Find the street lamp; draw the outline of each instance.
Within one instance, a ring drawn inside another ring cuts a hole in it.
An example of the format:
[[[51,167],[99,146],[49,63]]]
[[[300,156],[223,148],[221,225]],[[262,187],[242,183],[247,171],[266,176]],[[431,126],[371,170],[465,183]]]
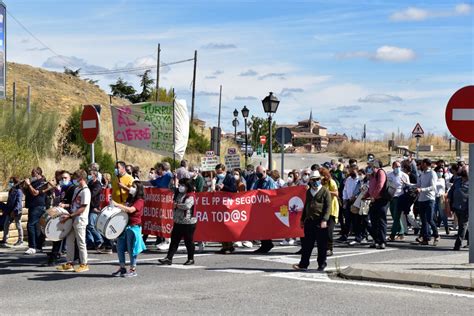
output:
[[[238,111],[236,108],[233,112],[234,117],[237,118],[238,116]]]
[[[272,115],[275,114],[278,108],[280,101],[274,96],[272,92],[270,92],[268,96],[267,96],[262,100],[262,104],[264,109],[264,112],[268,115],[269,129],[269,141],[268,162],[268,167],[271,171],[272,165]]]
[[[247,124],[247,119],[249,115],[249,110],[245,105],[244,108],[241,110],[243,118],[244,118],[245,130],[245,168],[247,167],[248,151],[248,143]]]
[[[232,125],[233,125],[235,130],[234,131],[234,142],[236,142],[237,131],[237,127],[239,124],[239,122],[237,118],[234,118],[233,122],[232,120]]]

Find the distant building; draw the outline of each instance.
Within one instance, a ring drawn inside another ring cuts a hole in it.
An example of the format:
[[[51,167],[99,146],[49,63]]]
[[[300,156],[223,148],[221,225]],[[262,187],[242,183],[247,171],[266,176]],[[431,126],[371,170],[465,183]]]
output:
[[[327,135],[327,128],[320,125],[318,121],[313,120],[312,111],[310,113],[309,119],[301,121],[299,121],[297,125],[281,125],[278,127],[288,127],[292,132],[293,136],[293,140],[292,142],[294,147],[304,146],[308,148],[313,148],[318,151],[322,151],[326,149],[329,142]]]
[[[328,137],[329,144],[340,144],[349,140],[346,134],[340,134],[334,133],[336,134],[329,134]]]

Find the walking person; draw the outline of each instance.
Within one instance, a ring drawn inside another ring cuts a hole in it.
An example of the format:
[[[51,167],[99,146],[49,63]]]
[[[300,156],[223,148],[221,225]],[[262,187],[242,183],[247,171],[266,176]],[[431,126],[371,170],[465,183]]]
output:
[[[133,183],[129,191],[129,195],[125,204],[113,203],[114,206],[127,213],[129,217],[128,224],[123,233],[117,238],[117,252],[120,268],[111,275],[126,277],[137,277],[136,267],[138,254],[146,250],[146,247],[142,237],[142,218],[144,206],[144,196],[145,196],[143,184],[139,181],[135,180]],[[125,252],[128,252],[130,259],[130,268],[127,273],[126,267]]]
[[[27,225],[28,235],[28,248],[24,254],[33,255],[42,250],[42,244],[44,240],[39,225],[39,221],[45,212],[46,208],[46,195],[43,191],[47,182],[46,181],[42,174],[42,169],[39,166],[31,171],[31,178],[26,178],[24,181],[25,205],[28,210],[28,221]]]
[[[382,195],[385,183],[387,180],[387,176],[385,172],[381,167],[379,160],[375,160],[367,163],[366,173],[369,177],[369,189],[365,197],[372,200],[369,211],[369,216],[371,223],[371,234],[374,241],[370,248],[385,249],[386,245],[387,219],[387,212],[389,201]]]
[[[229,192],[236,193],[238,189],[237,186],[237,181],[233,173],[229,172],[226,173],[226,168],[224,164],[219,164],[215,167],[216,175],[216,186],[215,184],[216,191]],[[221,254],[229,254],[234,253],[235,249],[232,242],[222,242],[222,248],[216,253]]]
[[[344,219],[341,223],[341,236],[336,240],[339,242],[346,242],[350,234],[353,230],[353,220],[354,216],[351,212],[351,208],[357,197],[354,194],[355,189],[359,181],[357,175],[358,168],[356,163],[349,166],[349,177],[345,178],[344,183],[344,187],[342,191],[342,208],[341,217],[344,217]]]
[[[421,228],[421,237],[416,238],[416,242],[421,245],[428,245],[430,240],[430,227],[434,239],[433,244],[435,247],[438,243],[440,238],[436,224],[434,222],[434,211],[436,195],[437,174],[431,169],[431,160],[427,158],[421,162],[421,171],[418,177],[417,185],[419,213],[422,225]]]
[[[368,213],[370,205],[370,200],[365,198],[367,194],[369,187],[369,180],[366,176],[364,169],[358,169],[358,182],[354,191],[354,196],[356,196],[356,199],[351,209],[358,212],[354,212],[353,224],[355,237],[353,241],[349,242],[350,247],[358,244],[360,245],[365,239],[366,241],[369,234],[368,233],[370,230],[370,225],[368,217]]]
[[[173,217],[174,225],[171,234],[171,243],[166,257],[158,260],[161,265],[171,265],[174,255],[178,249],[179,244],[182,238],[183,239],[187,250],[187,260],[183,265],[192,265],[195,263],[194,258],[195,247],[194,242],[194,236],[197,220],[195,216],[194,209],[195,202],[194,191],[195,190],[191,179],[183,178],[179,180],[178,191],[175,193],[174,200],[174,208]]]
[[[96,250],[100,248],[103,242],[103,239],[101,235],[97,230],[95,226],[96,226],[97,219],[101,211],[100,206],[101,202],[100,199],[102,191],[102,187],[98,177],[98,171],[91,170],[88,179],[88,186],[91,192],[91,200],[89,216],[89,221],[86,230],[86,240],[87,248]]]
[[[390,241],[400,240],[404,240],[405,233],[401,218],[402,214],[402,209],[400,206],[400,196],[402,196],[404,183],[408,183],[409,179],[408,175],[401,170],[401,166],[400,162],[396,161],[392,165],[392,169],[393,171],[388,174],[388,182],[389,190],[392,190],[393,198],[390,202],[390,211],[393,219],[393,223],[390,235],[388,239]]]
[[[456,238],[455,244],[453,250],[460,250],[463,241],[466,237],[468,227],[469,211],[469,178],[468,169],[465,167],[463,167],[458,178],[455,179],[451,188],[448,193],[448,203],[451,210],[455,213],[458,220],[458,232]]]
[[[329,218],[327,222],[328,243],[327,250],[327,256],[333,256],[334,236],[334,229],[339,217],[339,193],[338,188],[336,182],[333,178],[329,170],[325,168],[321,168],[320,172],[322,184],[329,192],[331,196],[330,214]]]
[[[66,238],[67,252],[67,263],[57,267],[57,270],[64,272],[69,271],[82,272],[89,271],[86,243],[86,229],[87,225],[91,199],[91,194],[87,184],[87,172],[81,169],[73,173],[73,183],[77,186],[72,199],[71,212],[69,215],[65,215],[60,223],[64,223],[68,220],[73,220],[72,229]],[[74,268],[75,243],[76,241],[79,252],[80,265],[76,268]],[[64,207],[69,207],[69,205],[64,205]]]
[[[3,238],[0,242],[0,246],[1,245],[6,247],[9,236],[9,227],[11,222],[14,221],[18,232],[18,239],[14,245],[15,246],[21,246],[23,243],[23,229],[21,224],[22,208],[23,193],[19,187],[19,182],[20,182],[18,177],[11,177],[9,180],[8,187],[9,189],[7,203],[0,203],[0,208],[5,216],[3,231]]]
[[[450,233],[449,229],[448,220],[445,210],[446,183],[444,176],[444,168],[441,166],[437,166],[434,171],[437,173],[436,190],[435,209],[434,213],[434,217],[436,218],[435,222],[439,228],[442,223],[446,233],[448,236]]]
[[[310,180],[310,187],[306,193],[306,198],[300,224],[304,231],[304,237],[300,262],[292,266],[296,270],[307,270],[310,263],[311,254],[316,241],[317,242],[318,256],[317,255],[318,271],[324,271],[327,265],[326,260],[328,240],[328,221],[330,217],[331,196],[327,188],[322,186],[320,173],[317,171],[313,171]]]

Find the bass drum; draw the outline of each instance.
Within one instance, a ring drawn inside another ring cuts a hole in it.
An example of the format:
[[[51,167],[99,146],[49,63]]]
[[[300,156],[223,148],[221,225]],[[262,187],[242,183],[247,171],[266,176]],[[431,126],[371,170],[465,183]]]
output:
[[[56,241],[62,240],[68,235],[72,228],[73,220],[68,220],[63,224],[60,223],[62,215],[69,215],[68,211],[60,207],[54,207],[49,209],[45,213],[40,219],[39,223],[42,231],[45,235],[47,240]]]
[[[106,206],[108,207],[103,208],[100,214],[97,219],[96,226],[97,231],[101,234],[106,238],[110,240],[116,239],[120,236],[127,226],[129,218],[127,213],[116,207]]]

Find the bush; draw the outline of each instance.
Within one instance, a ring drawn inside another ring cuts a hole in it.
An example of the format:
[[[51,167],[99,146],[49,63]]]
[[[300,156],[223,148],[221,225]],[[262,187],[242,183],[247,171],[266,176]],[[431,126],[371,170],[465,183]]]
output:
[[[173,158],[169,157],[167,157],[163,159],[162,162],[168,162],[170,164],[171,168],[171,170],[174,170],[180,167],[180,161],[178,160],[173,160]]]
[[[33,153],[33,152],[23,145],[18,144],[15,138],[8,136],[2,136],[0,139],[0,181],[5,184],[11,176],[25,177],[29,176],[32,168],[38,166],[38,159]]]
[[[187,154],[194,153],[199,153],[203,154],[207,151],[210,150],[210,141],[202,134],[198,133],[193,125],[190,125],[189,134],[188,145],[186,151]]]

